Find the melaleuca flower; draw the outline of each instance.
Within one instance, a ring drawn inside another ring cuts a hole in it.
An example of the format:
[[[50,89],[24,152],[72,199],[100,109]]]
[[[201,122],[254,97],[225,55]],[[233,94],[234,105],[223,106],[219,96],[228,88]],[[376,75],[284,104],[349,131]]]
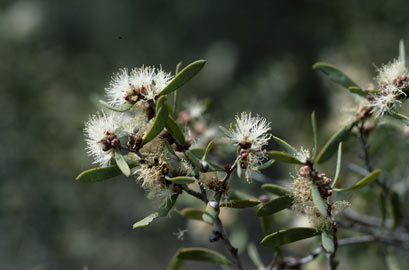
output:
[[[116,137],[115,130],[121,126],[122,122],[121,115],[112,112],[105,114],[102,110],[101,114],[99,111],[96,115],[91,115],[89,121],[85,125],[84,131],[86,138],[87,147],[86,148],[88,154],[94,158],[94,162],[92,162],[101,166],[107,166],[112,158],[114,148],[119,145],[119,139]]]
[[[226,135],[227,135],[234,144],[239,146],[243,149],[251,149],[254,151],[261,151],[263,146],[267,145],[270,138],[271,138],[271,134],[267,133],[270,131],[270,123],[268,123],[266,119],[259,116],[253,117],[252,118],[251,113],[244,112],[239,115],[236,115],[236,121],[235,126],[231,125]]]
[[[172,78],[171,74],[165,72],[161,69],[157,69],[153,67],[143,67],[133,69],[128,73],[128,69],[122,69],[116,74],[112,78],[108,88],[105,89],[106,94],[108,101],[108,103],[114,106],[119,106],[128,103],[134,103],[141,99],[155,101],[155,97],[164,89]]]
[[[233,143],[233,144],[241,147],[240,153],[241,167],[246,170],[246,178],[250,183],[252,172],[257,170],[258,165],[260,165],[265,158],[265,150],[262,149],[268,142],[272,135],[268,133],[270,130],[270,123],[268,123],[266,119],[259,116],[253,117],[252,118],[251,113],[244,112],[239,115],[237,115],[235,125],[231,125],[229,130],[226,130],[226,134]]]
[[[329,203],[329,198],[332,194],[332,187],[331,189],[332,180],[326,174],[320,173],[307,165],[305,165],[299,169],[298,174],[292,182],[292,194],[293,202],[292,209],[296,212],[300,213],[306,216],[310,224],[318,230],[323,230],[331,228],[334,222],[334,217],[344,210],[350,204],[345,201],[337,201],[333,203]],[[320,213],[313,200],[311,191],[313,183],[317,186],[322,199],[330,213],[330,215],[325,216]]]
[[[305,162],[310,158],[311,154],[309,150],[308,149],[304,149],[302,146],[300,149],[300,151],[298,151],[296,155],[297,159],[303,163],[307,163]]]
[[[373,107],[372,112],[375,113],[375,117],[382,116],[384,113],[392,111],[396,108],[397,105],[401,103],[401,99],[406,98],[407,94],[406,93],[409,88],[409,83],[408,79],[409,73],[403,61],[397,59],[392,62],[388,64],[383,66],[378,70],[378,74],[375,79],[378,85],[380,91],[373,95],[368,97],[370,102],[370,106]]]

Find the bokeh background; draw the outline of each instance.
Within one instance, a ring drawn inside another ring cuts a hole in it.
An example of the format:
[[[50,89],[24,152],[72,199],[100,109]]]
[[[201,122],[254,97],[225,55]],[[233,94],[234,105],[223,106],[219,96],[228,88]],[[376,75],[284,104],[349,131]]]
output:
[[[76,183],[74,178],[82,171],[91,167],[92,160],[84,151],[83,125],[89,114],[95,112],[113,73],[124,66],[130,68],[144,65],[161,65],[166,70],[173,71],[179,60],[186,64],[198,59],[208,59],[205,69],[182,90],[184,99],[201,98],[210,100],[208,121],[214,125],[227,125],[238,111],[248,110],[266,117],[272,124],[272,133],[298,146],[312,146],[309,120],[311,111],[316,110],[319,124],[321,144],[345,120],[344,113],[353,101],[344,91],[310,68],[317,61],[326,61],[337,65],[363,86],[368,86],[375,75],[375,68],[397,56],[399,38],[409,39],[408,5],[405,0],[279,1],[191,1],[185,0],[163,1],[106,1],[1,0],[0,5],[0,126],[1,133],[0,178],[0,269],[10,270],[25,269],[165,269],[172,256],[179,247],[204,246],[223,251],[221,243],[210,244],[207,240],[209,229],[195,223],[188,223],[175,212],[170,219],[157,220],[149,227],[135,231],[131,227],[133,223],[153,211],[156,205],[145,198],[144,193],[133,179],[122,177],[92,185]],[[394,174],[390,181],[396,181],[401,196],[407,197],[408,173],[407,168],[408,135],[398,126],[393,129],[380,130],[374,163]],[[246,243],[261,241],[263,234],[252,209],[241,212],[232,211],[224,213],[229,230],[243,254],[245,269],[255,269],[245,252]],[[380,245],[349,248],[340,252],[341,262],[340,269],[386,269],[383,256],[385,249]],[[380,213],[370,205],[372,193],[369,188],[360,199],[354,197],[361,210],[371,209],[374,215]],[[290,167],[276,166],[266,173],[273,179],[289,179]],[[254,184],[235,183],[239,188],[260,196],[259,182]],[[351,158],[359,164],[358,151],[353,138],[346,148],[352,151]],[[291,252],[301,255],[314,245],[294,245]],[[187,264],[187,269],[219,269],[214,265]],[[272,251],[260,247],[265,264],[272,259]],[[284,228],[290,220],[289,213],[277,222],[277,229]],[[176,232],[187,229],[183,242],[177,239]],[[406,259],[396,249],[395,255],[399,264]],[[321,257],[312,268],[324,270]]]

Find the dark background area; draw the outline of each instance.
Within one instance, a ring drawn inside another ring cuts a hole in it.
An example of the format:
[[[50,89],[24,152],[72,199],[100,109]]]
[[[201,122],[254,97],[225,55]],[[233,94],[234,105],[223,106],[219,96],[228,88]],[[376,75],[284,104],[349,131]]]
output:
[[[190,1],[186,0],[164,1],[35,1],[13,1],[1,0],[0,5],[0,124],[1,135],[0,176],[0,269],[8,269],[135,269],[164,269],[178,247],[206,246],[223,251],[220,243],[207,243],[207,230],[196,224],[188,224],[174,212],[171,219],[160,219],[147,228],[133,231],[132,224],[154,210],[156,206],[144,197],[144,193],[134,180],[123,177],[92,185],[76,183],[75,178],[80,172],[91,167],[92,160],[86,155],[84,137],[82,133],[84,121],[99,108],[97,100],[101,98],[112,74],[122,67],[138,67],[144,64],[160,66],[172,73],[179,60],[186,64],[198,59],[208,59],[205,69],[183,89],[184,97],[208,98],[211,102],[210,119],[216,125],[229,123],[237,112],[248,110],[266,117],[272,124],[272,133],[298,145],[311,146],[309,116],[312,110],[316,112],[324,140],[337,126],[336,117],[346,99],[335,85],[323,79],[311,66],[317,61],[327,61],[339,66],[358,82],[366,85],[375,74],[374,65],[379,66],[397,56],[397,45],[400,38],[407,38],[409,30],[407,1],[356,1],[352,0],[332,1]],[[251,241],[257,243],[263,235],[252,210],[225,214],[233,220],[228,228],[243,239],[246,230]],[[275,167],[268,172],[274,178],[288,178],[288,167]],[[185,228],[189,229],[184,241],[179,241],[173,233]],[[260,194],[258,182],[245,187],[256,195]],[[261,248],[265,261],[270,260],[269,250]],[[219,269],[197,264],[190,264],[197,269]],[[247,256],[243,254],[246,267],[252,268]],[[407,145],[407,135],[397,138]],[[385,269],[379,265],[372,269]]]

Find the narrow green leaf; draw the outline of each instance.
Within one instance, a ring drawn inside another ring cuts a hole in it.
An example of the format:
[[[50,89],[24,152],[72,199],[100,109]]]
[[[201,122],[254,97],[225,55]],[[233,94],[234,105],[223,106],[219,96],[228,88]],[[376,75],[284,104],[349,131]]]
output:
[[[365,90],[358,87],[350,87],[348,88],[351,93],[356,94],[364,98],[365,98],[369,95],[377,94],[381,91],[380,90],[372,89],[365,89]]]
[[[190,184],[195,182],[196,180],[196,178],[187,176],[180,176],[171,178],[166,176],[166,180],[170,181],[177,184]]]
[[[322,215],[325,217],[327,217],[328,216],[326,204],[323,200],[320,193],[318,188],[316,184],[314,182],[311,186],[312,199],[313,199],[314,204],[321,214]]]
[[[213,263],[220,265],[233,266],[232,262],[223,255],[215,251],[209,249],[203,248],[185,248],[181,249],[175,254],[169,267],[169,270],[179,270],[183,263],[183,261],[197,261]]]
[[[98,102],[106,108],[113,111],[120,112],[125,112],[131,109],[134,105],[133,103],[127,103],[120,105],[122,106],[116,107],[112,106],[104,101],[101,100]]]
[[[276,160],[273,159],[269,160],[255,168],[258,170],[262,170],[266,169],[275,163],[275,161]]]
[[[242,159],[239,159],[237,163],[237,170],[236,168],[237,176],[238,178],[242,178],[243,176],[242,161]]]
[[[163,217],[166,216],[174,205],[177,199],[178,195],[179,194],[173,194],[157,211],[151,214],[145,218],[133,224],[133,229],[144,227],[148,225],[155,219],[159,217]]]
[[[248,246],[247,251],[250,258],[254,264],[254,265],[258,267],[258,269],[265,269],[265,267],[261,260],[259,253],[256,246],[252,243],[251,242]]]
[[[401,121],[402,122],[406,125],[409,126],[409,117],[402,114],[391,111],[391,112],[388,113],[388,115],[396,119]]]
[[[322,163],[330,158],[337,150],[340,142],[345,141],[348,137],[352,128],[356,125],[357,121],[354,121],[354,122],[347,126],[341,129],[332,136],[327,142],[319,153],[315,161],[317,164]]]
[[[268,156],[278,162],[286,163],[299,164],[304,164],[296,158],[287,153],[278,151],[270,151],[269,153],[268,151]]]
[[[293,228],[285,230],[281,230],[268,235],[262,239],[261,244],[266,247],[272,248],[274,249],[286,244],[287,244],[312,237],[316,236],[320,234],[321,233],[314,228],[301,227],[297,227],[299,228]]]
[[[273,233],[275,230],[275,220],[273,215],[269,215],[271,216],[263,216],[259,217],[261,226],[263,231],[264,235],[267,235]]]
[[[336,170],[334,179],[332,184],[331,187],[334,187],[336,184],[339,178],[341,166],[342,152],[342,142],[340,142],[338,146],[337,162],[336,166]]]
[[[165,126],[166,121],[168,118],[168,110],[166,106],[162,106],[157,113],[156,117],[153,124],[151,128],[145,135],[142,142],[142,145],[144,145],[152,140],[158,135],[161,133]]]
[[[381,215],[382,225],[380,226],[384,227],[385,226],[386,216],[387,208],[386,203],[386,199],[383,190],[379,190],[378,194],[378,198],[379,208]]]
[[[76,177],[76,180],[82,183],[92,183],[102,181],[121,175],[121,170],[115,165],[111,165],[111,166],[95,168],[89,169],[83,172]]]
[[[199,209],[191,208],[186,208],[180,211],[179,210],[179,215],[180,214],[186,218],[189,219],[198,220],[203,221],[202,218],[203,213],[204,215],[204,211]]]
[[[321,232],[321,239],[322,245],[324,249],[327,253],[334,253],[335,249],[334,238],[334,234],[332,230],[329,231],[325,230]]]
[[[321,62],[319,62],[313,65],[313,69],[318,69],[329,77],[329,79],[344,87],[348,89],[348,88],[352,86],[359,87],[358,85],[345,74],[337,68],[334,66],[330,64]]]
[[[205,151],[202,149],[194,148],[187,151],[186,150],[186,155],[188,158],[196,168],[201,168],[201,159],[204,153],[203,151]],[[222,167],[212,162],[207,162],[209,166],[209,171],[224,171],[226,170]]]
[[[403,218],[402,206],[398,195],[395,191],[391,191],[389,195],[390,195],[390,200],[392,213],[393,223],[392,229],[395,229],[401,222]]]
[[[291,207],[293,202],[293,198],[292,197],[287,195],[288,196],[283,196],[272,200],[263,205],[257,210],[256,215],[259,216],[265,216],[274,214],[280,211]]]
[[[192,63],[187,66],[174,77],[169,83],[159,94],[160,96],[169,94],[170,93],[180,88],[181,87],[193,78],[204,66],[206,62],[205,60],[199,60]]]
[[[250,208],[258,205],[259,203],[260,205],[260,201],[256,200],[229,200],[231,201],[227,201],[221,204],[220,207],[237,208]]]
[[[406,59],[405,54],[405,48],[404,41],[402,38],[399,42],[399,60],[405,64]]]
[[[285,141],[275,136],[273,136],[273,139],[282,147],[284,151],[293,156],[297,154],[297,152],[295,148]]]
[[[363,178],[354,185],[348,188],[340,189],[332,189],[337,192],[342,192],[349,191],[361,188],[369,184],[378,178],[381,173],[381,169],[380,171],[379,169],[372,172],[365,177]]]
[[[175,90],[173,94],[173,102],[172,117],[174,118],[176,117],[177,109],[178,92],[178,90]],[[182,63],[183,62],[179,62],[176,66],[175,75],[177,75],[180,71]]]
[[[204,154],[202,158],[202,160],[206,160],[207,158],[207,156],[211,149],[213,145],[213,140],[211,140],[207,146]]]
[[[164,142],[167,149],[171,154],[179,159],[179,158],[172,147],[168,142],[168,141],[165,140]]]
[[[231,200],[257,200],[257,198],[252,195],[248,194],[238,190],[230,190],[229,193],[228,199]]]
[[[185,137],[182,131],[179,126],[174,119],[170,116],[168,116],[168,118],[166,122],[166,128],[177,142],[180,145],[184,146],[185,144]]]
[[[124,157],[121,153],[119,149],[115,149],[114,155],[114,159],[117,165],[121,171],[125,176],[130,176],[131,172],[129,166]]]
[[[311,115],[311,122],[312,126],[313,140],[314,146],[312,156],[314,160],[315,158],[317,153],[318,143],[317,126],[315,114],[315,111],[313,111]]]
[[[264,190],[270,193],[281,196],[285,196],[291,194],[291,191],[281,186],[273,184],[264,184],[260,187]]]
[[[203,221],[204,221],[209,224],[214,224],[218,216],[220,211],[219,204],[216,200],[213,200],[208,202],[204,213],[202,216]]]

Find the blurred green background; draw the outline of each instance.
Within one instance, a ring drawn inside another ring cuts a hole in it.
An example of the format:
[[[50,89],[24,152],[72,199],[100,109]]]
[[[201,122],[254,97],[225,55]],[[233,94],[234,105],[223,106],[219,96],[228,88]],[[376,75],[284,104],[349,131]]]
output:
[[[397,45],[400,38],[408,38],[409,29],[407,1],[355,0],[329,1],[242,1],[191,1],[185,0],[163,1],[79,1],[27,0],[19,1],[1,0],[0,5],[0,124],[2,136],[0,162],[0,269],[164,269],[178,247],[205,246],[223,251],[221,243],[207,243],[208,229],[194,223],[188,224],[174,212],[171,219],[160,219],[147,228],[133,231],[131,225],[154,210],[156,206],[144,197],[144,193],[134,180],[123,177],[93,185],[76,183],[75,178],[80,172],[91,167],[92,160],[86,155],[82,128],[90,113],[94,113],[112,74],[122,67],[138,67],[142,65],[160,65],[172,73],[179,60],[186,64],[198,59],[207,59],[208,63],[202,72],[182,90],[184,98],[196,97],[211,99],[210,122],[216,125],[229,123],[237,112],[249,110],[262,115],[272,122],[272,133],[298,146],[311,146],[309,116],[312,110],[316,111],[321,132],[321,144],[342,121],[337,116],[350,101],[340,89],[310,68],[317,61],[326,61],[338,65],[355,80],[366,87],[375,73],[374,65],[379,66],[398,56]],[[226,213],[227,224],[240,243],[244,239],[257,243],[263,236],[252,209],[241,212]],[[390,163],[398,178],[408,176],[405,166],[395,167],[392,161],[407,162],[407,155],[397,157],[393,150],[407,149],[407,135],[384,131],[389,156],[394,156]],[[349,262],[361,263],[360,267],[350,268],[349,263],[341,264],[341,269],[385,269],[377,260],[369,261],[365,254],[345,249]],[[275,179],[288,179],[289,167],[276,166],[267,173]],[[259,183],[245,184],[237,186],[259,196]],[[188,228],[184,241],[177,240],[175,232]],[[271,259],[271,250],[260,248],[266,263]],[[211,265],[189,264],[196,269],[219,269]],[[255,269],[244,252],[243,259],[247,269]],[[404,146],[397,148],[396,139]],[[304,255],[306,247],[297,254]],[[381,249],[374,246],[375,253]],[[401,195],[407,196],[405,189]]]

